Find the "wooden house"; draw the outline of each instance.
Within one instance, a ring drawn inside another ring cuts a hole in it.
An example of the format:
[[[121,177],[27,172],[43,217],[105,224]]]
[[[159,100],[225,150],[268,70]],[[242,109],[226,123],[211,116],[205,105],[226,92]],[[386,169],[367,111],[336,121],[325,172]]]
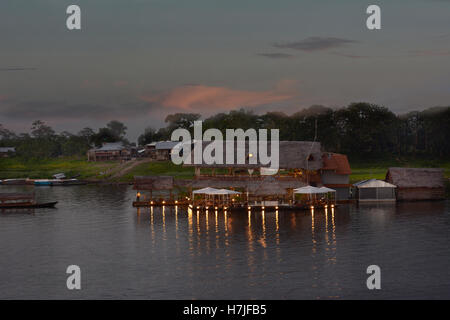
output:
[[[121,142],[115,142],[113,143],[105,143],[99,148],[90,149],[88,152],[88,161],[99,161],[120,160],[130,160],[132,155],[131,149],[127,147]]]
[[[15,147],[0,147],[0,158],[5,158],[10,157],[10,156],[15,154],[16,152]]]
[[[443,169],[435,168],[389,168],[386,177],[386,181],[397,186],[397,200],[406,200],[410,201],[419,200],[439,200],[445,198],[445,191]]]

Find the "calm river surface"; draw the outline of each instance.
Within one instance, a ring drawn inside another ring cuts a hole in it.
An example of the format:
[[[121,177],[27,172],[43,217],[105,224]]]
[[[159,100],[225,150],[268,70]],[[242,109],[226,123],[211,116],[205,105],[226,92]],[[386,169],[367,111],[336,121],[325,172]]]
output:
[[[58,200],[57,209],[40,209],[33,212],[0,212],[0,299],[61,299],[108,298],[129,299],[348,299],[450,298],[450,201],[356,206],[341,206],[333,211],[291,212],[242,213],[190,213],[172,208],[139,211],[130,205],[136,193],[129,186],[13,187],[0,186],[0,192],[35,191],[38,200]],[[73,264],[81,267],[82,290],[69,291],[66,287],[66,267]],[[368,290],[366,286],[366,268],[373,263],[381,267],[381,290]]]

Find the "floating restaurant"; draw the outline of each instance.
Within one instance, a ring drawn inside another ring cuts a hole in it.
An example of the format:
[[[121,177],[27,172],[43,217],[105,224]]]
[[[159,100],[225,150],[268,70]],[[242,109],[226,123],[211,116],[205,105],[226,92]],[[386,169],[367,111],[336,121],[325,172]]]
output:
[[[136,200],[132,204],[137,207],[142,206],[172,205],[197,207],[205,209],[212,206],[224,209],[237,210],[246,210],[250,208],[258,208],[262,210],[283,208],[288,209],[309,209],[313,207],[331,207],[342,201],[348,201],[350,192],[349,175],[351,171],[346,156],[333,153],[322,153],[320,142],[298,141],[279,141],[279,168],[276,172],[260,163],[258,159],[250,162],[251,157],[256,157],[246,149],[246,163],[239,163],[227,164],[226,162],[210,164],[203,163],[195,164],[184,164],[184,166],[194,167],[195,175],[193,179],[187,180],[175,180],[171,177],[165,176],[143,176],[135,177],[134,188],[137,192]],[[324,167],[324,157],[329,160]],[[204,146],[211,142],[203,141]],[[338,190],[331,187],[331,185],[337,186]],[[334,161],[329,159],[339,159]]]

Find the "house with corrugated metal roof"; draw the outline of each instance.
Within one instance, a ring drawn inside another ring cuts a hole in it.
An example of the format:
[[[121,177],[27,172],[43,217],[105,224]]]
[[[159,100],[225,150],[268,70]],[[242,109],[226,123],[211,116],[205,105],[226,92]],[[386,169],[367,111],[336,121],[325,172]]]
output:
[[[114,142],[112,143],[105,143],[99,148],[94,148],[89,150],[87,156],[88,154],[88,161],[98,161],[121,160],[131,160],[131,149],[124,145],[123,142]]]
[[[0,147],[0,157],[1,157],[5,158],[15,154],[16,152],[16,151],[15,147]]]

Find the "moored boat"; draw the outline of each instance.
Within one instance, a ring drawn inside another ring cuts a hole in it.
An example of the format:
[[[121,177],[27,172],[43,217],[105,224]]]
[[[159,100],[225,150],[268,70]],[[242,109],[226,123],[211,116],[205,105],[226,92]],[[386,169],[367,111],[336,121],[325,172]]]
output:
[[[57,201],[50,202],[38,203],[35,200],[34,194],[16,193],[0,193],[0,209],[18,209],[22,208],[26,209],[31,208],[49,208],[54,207],[57,203]]]
[[[38,179],[34,180],[34,185],[37,186],[51,186],[52,184],[52,180],[46,179]]]

